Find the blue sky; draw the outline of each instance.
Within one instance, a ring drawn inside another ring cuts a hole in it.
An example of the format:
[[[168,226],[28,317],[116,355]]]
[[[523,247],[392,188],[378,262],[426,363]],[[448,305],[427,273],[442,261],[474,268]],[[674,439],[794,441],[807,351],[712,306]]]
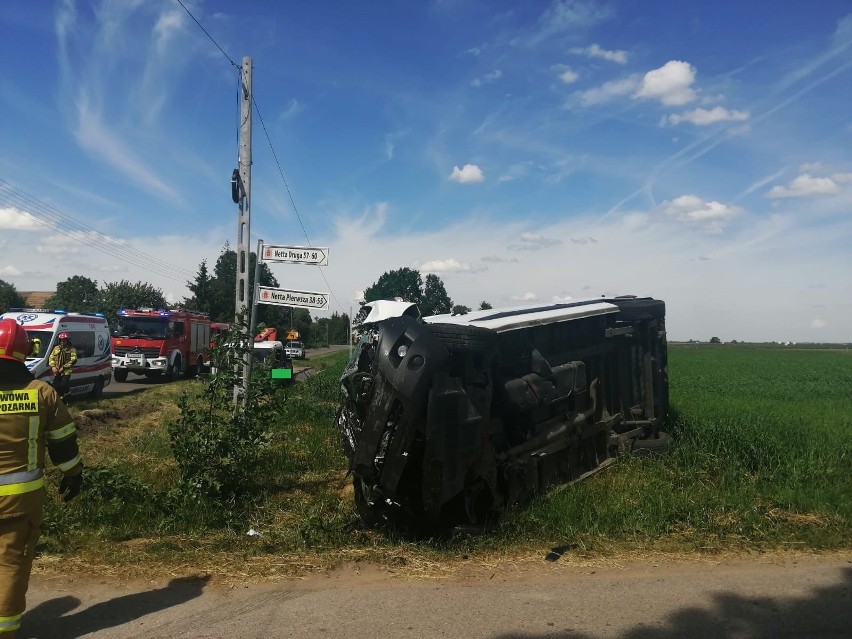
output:
[[[439,274],[454,302],[475,307],[484,299],[496,306],[621,294],[648,295],[666,300],[671,339],[852,341],[852,6],[846,1],[729,3],[459,0],[348,2],[229,2],[195,0],[183,2],[232,60],[252,57],[255,99],[282,171],[254,112],[251,243],[330,247],[329,266],[272,265],[282,288],[332,292],[331,311],[348,311],[383,272],[405,266]],[[72,274],[105,281],[149,281],[177,301],[203,258],[212,266],[225,242],[236,243],[236,207],[230,199],[230,176],[238,157],[238,72],[176,0],[4,1],[0,5],[0,179],[0,277],[22,290],[50,290]]]

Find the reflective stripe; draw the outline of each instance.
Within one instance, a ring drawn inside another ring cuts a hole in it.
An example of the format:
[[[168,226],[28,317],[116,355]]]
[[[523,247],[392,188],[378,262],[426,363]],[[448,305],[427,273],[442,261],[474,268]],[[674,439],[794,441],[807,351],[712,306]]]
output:
[[[4,348],[0,348],[0,355],[5,356],[11,355],[13,357],[22,361],[26,360],[26,354],[16,351]]]
[[[69,470],[82,461],[79,455],[76,455],[73,459],[63,463],[58,464],[58,468],[64,472]]]
[[[0,496],[5,496],[23,494],[37,490],[43,487],[44,483],[43,477],[36,479],[36,480],[24,483],[18,483],[6,485],[0,485]]]
[[[31,471],[37,468],[38,444],[38,439],[40,420],[39,414],[29,417],[28,459],[27,469]]]
[[[39,468],[39,469],[18,472],[5,474],[0,475],[0,486],[21,483],[26,483],[37,479],[43,476],[44,470]]]
[[[76,432],[75,424],[72,422],[65,426],[55,430],[47,431],[46,436],[48,440],[56,441],[63,439]]]
[[[21,620],[22,614],[18,614],[10,616],[0,616],[0,633],[13,631],[19,629],[21,624]]]

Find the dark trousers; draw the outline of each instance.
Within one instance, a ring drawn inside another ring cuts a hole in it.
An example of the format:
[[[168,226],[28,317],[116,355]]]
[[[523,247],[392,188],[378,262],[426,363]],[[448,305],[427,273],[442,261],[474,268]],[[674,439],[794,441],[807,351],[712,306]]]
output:
[[[53,387],[61,397],[63,397],[68,393],[70,389],[70,375],[56,375],[52,383]]]

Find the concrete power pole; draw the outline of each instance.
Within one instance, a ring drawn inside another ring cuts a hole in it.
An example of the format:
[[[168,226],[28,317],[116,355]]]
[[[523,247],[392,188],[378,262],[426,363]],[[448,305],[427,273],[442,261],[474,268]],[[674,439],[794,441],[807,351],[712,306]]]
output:
[[[250,299],[249,282],[250,250],[251,178],[252,152],[251,146],[252,138],[252,58],[244,57],[242,61],[240,105],[239,181],[238,188],[238,217],[236,259],[235,318],[239,323],[240,316],[245,321]],[[251,366],[251,350],[243,360],[243,404],[247,395]],[[238,393],[236,387],[233,398],[236,404]],[[250,348],[253,336],[248,334]]]
[[[235,319],[248,310],[249,294],[249,258],[251,195],[251,175],[252,153],[251,147],[252,101],[252,62],[250,57],[244,57],[242,63],[240,131],[239,164],[239,174],[242,185],[242,196],[239,200],[236,257]]]

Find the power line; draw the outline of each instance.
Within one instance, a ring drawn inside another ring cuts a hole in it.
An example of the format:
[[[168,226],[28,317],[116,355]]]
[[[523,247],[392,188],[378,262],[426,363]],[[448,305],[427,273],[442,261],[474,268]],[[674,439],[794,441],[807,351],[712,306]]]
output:
[[[233,66],[238,69],[241,68],[231,58],[194,16],[184,4],[181,0],[176,0],[185,11],[218,49],[229,62]]]
[[[312,246],[306,230],[293,197],[283,173],[282,169],[261,113],[253,94],[252,95],[252,101],[261,123],[265,135],[281,178],[308,245]],[[232,66],[238,69],[241,69],[195,17],[184,4],[181,0],[176,0],[184,10],[219,50]],[[331,296],[342,311],[346,311],[345,307],[339,301],[334,294],[322,268],[318,267]]]
[[[164,260],[157,258],[132,247],[121,244],[115,239],[43,202],[19,188],[0,178],[0,205],[8,208],[78,243],[83,244],[116,259],[145,269],[156,274],[185,284],[185,280],[194,278],[194,274]]]
[[[252,99],[256,111],[257,111],[259,119],[274,159],[280,176],[308,245],[312,246],[303,222],[285,177],[261,113],[253,94]],[[335,296],[322,268],[318,267],[321,275],[328,289],[331,296],[339,307],[345,312],[345,308]]]

